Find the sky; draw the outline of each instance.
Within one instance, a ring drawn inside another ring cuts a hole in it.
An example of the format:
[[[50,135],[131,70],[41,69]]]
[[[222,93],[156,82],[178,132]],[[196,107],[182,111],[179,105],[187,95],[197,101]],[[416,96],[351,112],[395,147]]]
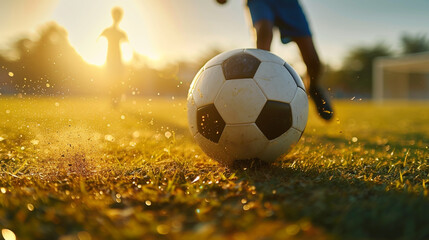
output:
[[[106,53],[106,40],[98,37],[103,30],[111,25],[110,9],[116,5],[124,9],[124,17],[120,26],[128,35],[129,43],[123,46],[124,58],[129,60],[133,50],[151,59],[155,65],[180,60],[193,60],[215,48],[225,50],[254,47],[255,43],[248,11],[243,0],[229,0],[228,4],[221,6],[212,0],[39,0],[0,0],[0,51],[5,52],[18,37],[36,37],[37,29],[47,22],[54,21],[67,29],[70,42],[80,55],[88,62],[99,65],[103,63]],[[380,41],[386,42],[393,50],[398,49],[399,39],[402,33],[417,33],[429,35],[429,0],[414,0],[410,1],[400,0],[301,0],[304,10],[307,14],[319,54],[322,60],[332,66],[340,66],[342,59],[352,47],[364,44],[368,45]],[[298,68],[303,68],[299,52],[294,44],[282,45],[276,32],[271,50]]]

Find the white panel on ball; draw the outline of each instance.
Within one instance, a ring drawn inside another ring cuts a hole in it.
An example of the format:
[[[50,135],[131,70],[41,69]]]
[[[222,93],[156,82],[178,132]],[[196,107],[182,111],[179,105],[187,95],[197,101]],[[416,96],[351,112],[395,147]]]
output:
[[[254,79],[260,87],[268,99],[269,100],[279,101],[284,102],[290,103],[295,95],[297,88],[295,81],[292,76],[286,68],[282,65],[276,63],[270,62],[262,62],[257,71],[254,77]]]
[[[197,133],[194,137],[194,138],[204,152],[205,153],[211,158],[224,164],[229,165],[232,163],[233,159],[230,155],[226,154],[224,147],[219,144],[213,142],[209,140],[203,136],[199,133]]]
[[[308,117],[308,109],[309,107],[307,94],[300,88],[298,88],[295,96],[291,103],[292,117],[292,123],[293,121],[292,127],[302,132],[305,128],[307,123]]]
[[[204,70],[204,68],[201,68],[195,76],[193,80],[190,85],[189,91],[188,92],[188,96],[192,94],[194,90],[196,84],[201,77],[202,73]]]
[[[296,81],[297,86],[303,89],[304,90],[306,90],[305,86],[301,78],[295,70],[287,63],[284,64],[284,65],[288,70],[293,77]]]
[[[283,59],[267,51],[259,49],[245,49],[244,52],[252,55],[259,59],[262,62],[270,62],[277,63],[281,65],[282,65],[286,62]]]
[[[193,91],[194,101],[198,107],[213,103],[217,94],[225,80],[222,69],[221,65],[218,65],[204,70],[199,80],[196,84]]]
[[[248,124],[226,125],[219,142],[219,144],[223,146],[227,154],[232,157],[236,160],[241,160],[255,158],[255,156],[265,148],[269,141],[263,134],[256,125],[257,124],[251,123],[253,124]]]
[[[245,51],[242,49],[237,49],[225,52],[224,52],[216,56],[207,62],[204,66],[205,69],[209,68],[213,66],[222,64],[225,60],[232,56],[236,54]]]
[[[219,113],[227,124],[254,123],[266,102],[266,98],[261,90],[254,81],[253,79],[239,79],[237,80],[229,80],[224,83],[214,103]]]
[[[193,96],[194,95],[190,94],[187,99],[187,114],[188,118],[189,128],[191,132],[192,136],[196,136],[194,135],[198,132],[197,119],[196,115],[197,113],[197,107],[194,101]]]
[[[277,159],[281,154],[286,153],[288,152],[291,147],[297,143],[301,136],[301,132],[293,128],[290,128],[289,130],[277,138],[273,140],[270,141],[265,149],[258,156],[258,158],[262,160],[267,162],[271,162]]]

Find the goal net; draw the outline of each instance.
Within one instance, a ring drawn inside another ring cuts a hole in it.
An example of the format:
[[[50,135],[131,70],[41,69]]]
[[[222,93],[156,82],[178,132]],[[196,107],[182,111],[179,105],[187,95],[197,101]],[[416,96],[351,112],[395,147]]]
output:
[[[398,57],[380,57],[375,59],[373,63],[373,100],[380,102],[384,100],[429,100],[429,52],[422,52],[424,53],[411,54]]]

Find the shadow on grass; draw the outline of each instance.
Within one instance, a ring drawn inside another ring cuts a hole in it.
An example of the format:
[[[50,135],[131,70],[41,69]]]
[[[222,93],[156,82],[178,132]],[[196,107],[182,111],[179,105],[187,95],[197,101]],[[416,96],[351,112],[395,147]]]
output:
[[[302,219],[309,219],[314,225],[319,226],[340,239],[429,239],[429,233],[429,198],[396,191],[386,191],[386,186],[382,184],[371,184],[353,177],[334,177],[335,172],[310,170],[305,171],[264,165],[245,170],[237,170],[238,181],[247,181],[255,186],[258,193],[263,196],[262,201],[279,206],[273,218],[283,218],[294,221]]]

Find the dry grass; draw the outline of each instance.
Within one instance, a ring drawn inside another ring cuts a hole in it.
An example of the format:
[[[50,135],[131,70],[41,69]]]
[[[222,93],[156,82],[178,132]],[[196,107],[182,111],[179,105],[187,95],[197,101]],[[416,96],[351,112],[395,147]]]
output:
[[[19,239],[271,239],[328,239],[332,238],[363,239],[428,239],[429,190],[429,105],[425,103],[391,103],[381,106],[353,101],[337,102],[337,117],[332,123],[326,124],[315,117],[312,110],[307,129],[299,144],[288,154],[272,165],[241,169],[227,169],[206,157],[192,140],[188,133],[184,100],[146,99],[132,99],[117,109],[110,109],[108,101],[93,99],[68,99],[52,98],[30,99],[1,98],[0,110],[0,228],[12,230]]]

